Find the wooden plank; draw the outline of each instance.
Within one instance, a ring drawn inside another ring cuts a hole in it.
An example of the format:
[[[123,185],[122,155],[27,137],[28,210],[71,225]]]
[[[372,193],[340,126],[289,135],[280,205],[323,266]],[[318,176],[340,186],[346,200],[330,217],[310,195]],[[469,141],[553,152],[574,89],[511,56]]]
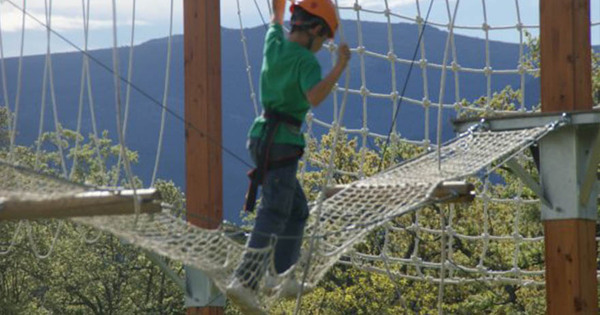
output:
[[[59,219],[63,218],[108,215],[129,215],[135,213],[134,205],[131,193],[126,193],[121,195],[106,191],[104,192],[85,192],[74,195],[44,200],[17,200],[4,198],[0,198],[0,221],[5,220],[27,220],[55,218]],[[142,193],[137,195],[141,198],[140,211],[143,213],[156,213],[161,211],[161,205],[152,201],[159,196],[153,189],[151,193]]]
[[[550,220],[544,222],[545,244],[547,314],[597,314],[597,305],[596,262],[595,221],[589,220],[571,219],[573,220]]]
[[[547,113],[592,109],[590,21],[590,0],[540,0],[541,90],[542,112]],[[598,308],[596,266],[595,222],[582,219],[544,221],[545,237],[546,288],[547,314],[597,314]]]
[[[217,228],[222,220],[222,173],[221,138],[221,53],[220,24],[220,1],[184,1],[184,50],[185,72],[185,116],[188,123],[185,127],[186,147],[186,193],[187,215],[188,221],[193,224],[205,228]],[[192,307],[187,309],[188,314],[223,314],[223,307]]]
[[[473,184],[462,181],[447,181],[439,184],[432,193],[430,197],[437,202],[444,203],[456,203],[473,202],[475,195],[475,189]],[[326,187],[324,190],[325,197],[326,199],[331,197],[348,187],[348,185],[334,185],[336,186]]]
[[[441,203],[461,203],[472,202],[475,197],[475,188],[473,184],[462,181],[448,181],[440,184],[436,188],[431,194],[431,198],[437,200]]]

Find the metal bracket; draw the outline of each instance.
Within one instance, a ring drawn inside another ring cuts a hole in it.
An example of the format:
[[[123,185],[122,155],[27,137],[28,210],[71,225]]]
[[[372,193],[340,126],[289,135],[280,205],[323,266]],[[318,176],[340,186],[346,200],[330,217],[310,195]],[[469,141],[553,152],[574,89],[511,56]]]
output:
[[[172,269],[167,265],[164,258],[150,251],[144,251],[144,252],[148,259],[156,265],[184,292],[186,305],[190,307],[215,306],[225,306],[225,297],[221,294],[201,271],[189,266],[185,266],[187,278],[187,281],[181,277]]]
[[[166,263],[164,258],[152,252],[148,251],[144,251],[146,257],[156,265],[184,292],[186,292],[186,287],[185,282],[183,278],[176,274],[176,272],[169,267]]]
[[[543,191],[540,184],[532,178],[530,174],[513,158],[507,161],[506,164],[514,173],[518,177],[520,178],[525,185],[529,188],[537,195],[541,202],[549,208],[553,208],[551,203],[547,199],[544,195]]]
[[[579,201],[581,205],[586,205],[589,201],[593,188],[595,181],[597,181],[597,168],[600,163],[600,128],[592,144],[587,165],[584,175],[584,179],[581,186],[580,191],[580,199]]]

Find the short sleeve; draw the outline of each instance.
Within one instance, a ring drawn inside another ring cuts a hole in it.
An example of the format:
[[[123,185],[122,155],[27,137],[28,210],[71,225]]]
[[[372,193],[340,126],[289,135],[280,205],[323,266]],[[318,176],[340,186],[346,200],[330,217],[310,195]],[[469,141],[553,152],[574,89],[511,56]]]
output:
[[[284,35],[282,25],[276,23],[272,23],[267,31],[267,32],[265,36],[265,43],[268,45],[274,41],[280,41],[284,39]]]
[[[300,74],[299,76],[300,86],[302,91],[304,95],[310,90],[317,84],[321,81],[321,67],[317,60],[312,55],[311,58],[302,58],[299,69]]]

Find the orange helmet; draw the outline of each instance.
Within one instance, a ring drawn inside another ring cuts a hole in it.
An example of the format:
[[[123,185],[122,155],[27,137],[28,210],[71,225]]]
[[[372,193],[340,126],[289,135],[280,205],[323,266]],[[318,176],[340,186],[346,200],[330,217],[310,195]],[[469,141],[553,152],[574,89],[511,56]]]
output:
[[[309,13],[322,19],[323,19],[330,29],[331,33],[329,37],[332,38],[337,30],[339,22],[336,13],[336,9],[333,3],[329,0],[295,0],[290,8],[292,15],[296,6],[300,7]]]

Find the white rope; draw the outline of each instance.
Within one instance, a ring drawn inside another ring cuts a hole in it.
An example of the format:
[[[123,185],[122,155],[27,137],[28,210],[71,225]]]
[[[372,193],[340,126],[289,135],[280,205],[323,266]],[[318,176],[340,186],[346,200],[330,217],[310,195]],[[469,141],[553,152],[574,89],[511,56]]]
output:
[[[460,68],[458,60],[457,51],[455,43],[455,35],[453,31],[450,35],[451,39],[452,54],[453,60],[451,65],[454,76],[455,98],[455,102],[454,104],[457,116],[461,115],[462,109],[462,104],[460,94]],[[449,1],[446,1],[446,9],[449,22],[450,20],[453,26],[456,20],[457,19],[452,19],[451,7]]]
[[[115,92],[116,123],[121,153],[122,154],[125,168],[125,174],[133,192],[134,207],[136,216],[140,214],[140,201],[137,196],[136,185],[131,169],[130,162],[127,152],[122,126],[123,122],[121,115],[122,110],[121,105],[119,69],[118,54],[117,25],[116,0],[112,0],[113,26],[113,73]]]
[[[99,161],[103,159],[100,152],[100,146],[98,133],[96,123],[94,104],[91,87],[91,76],[89,66],[88,48],[89,36],[90,3],[90,0],[87,0],[87,7],[86,4],[86,0],[82,0],[83,34],[84,44],[82,60],[82,67],[80,81],[80,90],[76,132],[83,137],[82,131],[83,107],[85,92],[87,89],[88,103],[92,127],[92,131],[94,138],[94,148],[96,157]],[[68,178],[73,178],[73,177],[78,166],[81,141],[80,137],[78,136],[75,141],[74,155],[72,161],[71,172]],[[99,163],[102,172],[105,167],[103,163]]]
[[[46,252],[47,253],[42,253],[40,248],[38,246],[33,235],[32,223],[29,221],[25,221],[26,228],[30,246],[36,258],[41,259],[45,259],[49,258],[53,251],[55,247],[59,236],[64,224],[64,221],[60,220],[56,222],[58,225],[56,229],[52,234],[52,239],[51,243]]]
[[[0,255],[5,255],[11,252],[11,251],[17,243],[17,238],[21,229],[23,225],[23,221],[20,221],[16,223],[17,225],[14,231],[10,241],[7,246],[5,250],[0,250]],[[5,229],[4,227],[3,230]]]
[[[482,0],[482,4],[484,21],[482,28],[485,34],[485,64],[484,73],[486,77],[487,83],[486,95],[487,95],[485,108],[486,107],[487,112],[492,109],[490,107],[492,95],[491,82],[493,71],[491,64],[490,58],[489,37],[489,26],[487,16],[486,1]]]
[[[0,72],[2,80],[3,102],[2,106],[6,108],[6,110],[10,110],[10,104],[7,85],[6,67],[5,60],[4,51],[4,47],[2,21],[1,17],[2,15],[2,8],[0,5]],[[7,130],[12,131],[12,121],[11,117],[7,117],[7,124],[8,122]]]
[[[446,78],[448,53],[453,35],[453,27],[460,1],[461,0],[457,0],[452,18],[449,22],[448,36],[447,36],[444,53],[443,61],[442,63],[443,65],[440,82],[439,103],[437,115],[437,142],[438,164],[438,168],[440,172],[442,171],[441,156],[442,132],[443,125],[442,124],[442,118],[443,114],[441,105],[444,99],[445,91],[446,83],[445,85]],[[448,0],[446,0],[447,6],[449,6]]]
[[[443,210],[440,206],[439,210],[440,214],[440,223],[442,232],[440,236],[441,241],[441,245],[440,262],[441,266],[440,271],[440,280],[438,288],[438,304],[437,302],[438,310],[438,314],[443,314],[444,291],[446,267],[446,250],[447,252],[446,243],[446,228],[447,224],[445,219],[445,215]]]
[[[10,143],[9,156],[8,160],[13,162],[14,158],[15,138],[17,133],[18,117],[20,104],[20,100],[22,85],[22,68],[24,52],[25,33],[26,9],[26,0],[23,0],[22,11],[22,22],[20,44],[20,49],[18,65],[16,94],[15,97],[13,116],[11,120],[13,122],[11,123],[12,129],[10,135]]]
[[[408,104],[413,103],[423,106],[424,110],[424,122],[423,126],[424,130],[424,136],[423,141],[424,147],[428,147],[431,142],[429,131],[429,117],[431,104],[429,94],[429,86],[427,74],[427,70],[428,62],[426,58],[424,19],[422,17],[419,0],[415,0],[417,11],[417,17],[416,21],[419,31],[418,36],[422,36],[420,51],[421,55],[421,59],[418,64],[416,64],[416,59],[414,64],[419,65],[421,69],[423,82],[423,97],[422,101],[410,100],[407,98],[406,100]],[[410,63],[414,62],[411,60],[405,60]],[[431,2],[429,6],[434,6]]]
[[[136,25],[136,8],[137,0],[133,0],[132,7],[132,20],[129,51],[128,63],[127,82],[132,82],[133,70],[134,45]],[[129,115],[130,102],[131,88],[132,84],[127,84],[126,91],[125,105],[125,109],[123,125],[123,129],[124,139],[126,136],[126,134]],[[114,178],[113,185],[118,186],[120,175],[120,169],[123,157],[122,153],[120,150],[116,168],[116,172]]]
[[[520,73],[520,88],[521,94],[519,98],[521,112],[526,110],[525,105],[525,75],[526,73],[525,68],[524,44],[522,24],[519,4],[519,0],[515,0],[516,11],[517,19],[517,30],[519,34],[519,54],[518,69]]]
[[[397,57],[395,53],[394,46],[393,37],[393,31],[390,14],[389,2],[388,0],[384,0],[386,10],[385,11],[387,26],[388,53],[388,59],[390,62],[391,86],[392,88],[391,94],[392,100],[392,117],[397,117],[397,113],[399,109],[399,105],[398,100],[399,94],[397,88],[396,67],[396,63]],[[397,126],[397,122],[395,119],[391,127],[394,132],[394,139],[396,138]],[[423,42],[420,43],[423,45]]]
[[[156,152],[155,163],[151,181],[150,186],[154,186],[157,176],[160,159],[162,148],[166,118],[167,108],[168,104],[167,103],[168,98],[170,77],[171,61],[172,48],[173,26],[173,12],[174,2],[175,1],[171,0],[170,11],[170,20],[169,33],[166,63],[165,75],[164,82],[164,89],[162,103],[162,108],[159,138]]]
[[[236,0],[237,5],[237,9],[238,19],[240,27],[240,36],[243,48],[243,53],[246,66],[246,70],[250,92],[250,98],[253,104],[255,116],[259,116],[259,109],[258,104],[256,98],[256,94],[252,78],[251,67],[249,58],[248,54],[247,41],[246,37],[244,33],[244,28],[241,13],[240,0]]]
[[[355,7],[356,15],[357,35],[358,43],[357,52],[359,57],[361,86],[362,110],[362,116],[361,143],[359,171],[359,177],[364,178],[364,170],[365,164],[364,162],[366,154],[369,129],[367,124],[368,120],[368,90],[366,78],[366,71],[364,51],[366,50],[363,39],[362,24],[360,14],[360,6],[357,0],[355,0],[354,9]]]

